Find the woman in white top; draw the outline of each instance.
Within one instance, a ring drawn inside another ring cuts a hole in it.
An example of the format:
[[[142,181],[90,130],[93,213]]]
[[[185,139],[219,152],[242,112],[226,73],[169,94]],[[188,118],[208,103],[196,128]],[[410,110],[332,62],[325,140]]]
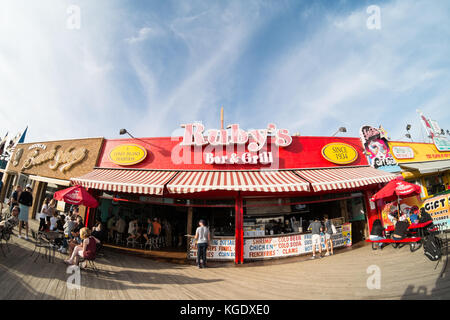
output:
[[[48,211],[50,199],[49,198],[45,198],[41,211],[39,215],[40,223],[39,227],[39,231],[45,231],[45,230],[47,227],[46,223],[46,219]]]
[[[53,216],[50,219],[50,231],[56,231],[57,229],[57,223],[58,217],[58,213],[55,212]]]

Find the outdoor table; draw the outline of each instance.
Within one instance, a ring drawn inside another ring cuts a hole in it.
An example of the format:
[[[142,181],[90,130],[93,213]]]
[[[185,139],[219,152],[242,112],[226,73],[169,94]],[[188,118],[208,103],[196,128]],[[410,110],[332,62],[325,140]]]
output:
[[[409,228],[408,226],[408,230],[414,229],[418,229],[420,230],[418,231],[423,233],[424,228],[431,224],[433,221],[431,220],[429,221],[422,223],[414,224],[410,224]],[[395,228],[392,224],[391,226],[389,226],[384,230],[387,232],[392,232],[396,229]]]
[[[64,233],[61,231],[39,231],[38,234],[36,241],[40,243],[37,244],[38,247],[43,247],[47,250],[45,250],[45,256],[48,250],[49,254],[48,255],[49,259],[49,262],[52,262],[52,256],[54,262],[55,250],[56,246],[55,244],[55,240],[64,236]],[[39,249],[38,255],[35,260],[36,261],[40,254],[41,254]],[[53,252],[53,255],[51,255],[51,252]]]
[[[425,235],[425,228],[434,222],[430,220],[428,221],[423,223],[411,224],[408,228],[408,230],[412,230],[417,229],[418,234],[417,236],[420,240],[418,241],[419,245],[418,247],[412,244],[411,245],[411,251],[414,251],[421,247],[419,246],[423,243]],[[384,230],[388,233],[395,231],[395,227],[391,225],[392,226],[389,226]]]

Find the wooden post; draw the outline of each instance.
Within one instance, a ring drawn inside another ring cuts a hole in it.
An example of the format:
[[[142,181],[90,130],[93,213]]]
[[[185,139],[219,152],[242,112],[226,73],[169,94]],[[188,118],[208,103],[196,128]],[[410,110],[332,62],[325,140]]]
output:
[[[193,214],[193,209],[192,207],[188,207],[187,218],[187,228],[186,233],[187,235],[191,235],[192,233]]]
[[[243,263],[244,258],[243,245],[243,199],[239,191],[235,201],[235,264]]]

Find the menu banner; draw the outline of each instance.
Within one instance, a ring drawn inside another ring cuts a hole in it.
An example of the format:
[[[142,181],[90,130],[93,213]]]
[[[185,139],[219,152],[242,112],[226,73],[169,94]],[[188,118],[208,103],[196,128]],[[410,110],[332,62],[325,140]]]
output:
[[[207,251],[207,260],[229,260],[234,261],[235,257],[235,239],[212,239],[209,244]],[[194,238],[191,238],[190,243],[188,254],[188,259],[196,260],[197,258],[198,247]]]
[[[266,259],[301,255],[303,254],[312,253],[312,234],[299,234],[301,235],[296,235],[273,237],[258,238],[244,239],[244,258],[249,260]],[[351,224],[349,223],[337,228],[337,233],[331,236],[334,248],[344,247],[352,245],[351,234]],[[325,250],[325,236],[321,236],[321,240],[322,250]]]

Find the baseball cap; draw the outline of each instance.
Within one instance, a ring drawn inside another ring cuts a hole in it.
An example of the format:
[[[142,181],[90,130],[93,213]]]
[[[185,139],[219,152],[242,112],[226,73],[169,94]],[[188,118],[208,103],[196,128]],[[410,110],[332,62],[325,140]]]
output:
[[[26,187],[26,189],[29,189],[27,188],[32,189],[31,184],[27,184]]]

